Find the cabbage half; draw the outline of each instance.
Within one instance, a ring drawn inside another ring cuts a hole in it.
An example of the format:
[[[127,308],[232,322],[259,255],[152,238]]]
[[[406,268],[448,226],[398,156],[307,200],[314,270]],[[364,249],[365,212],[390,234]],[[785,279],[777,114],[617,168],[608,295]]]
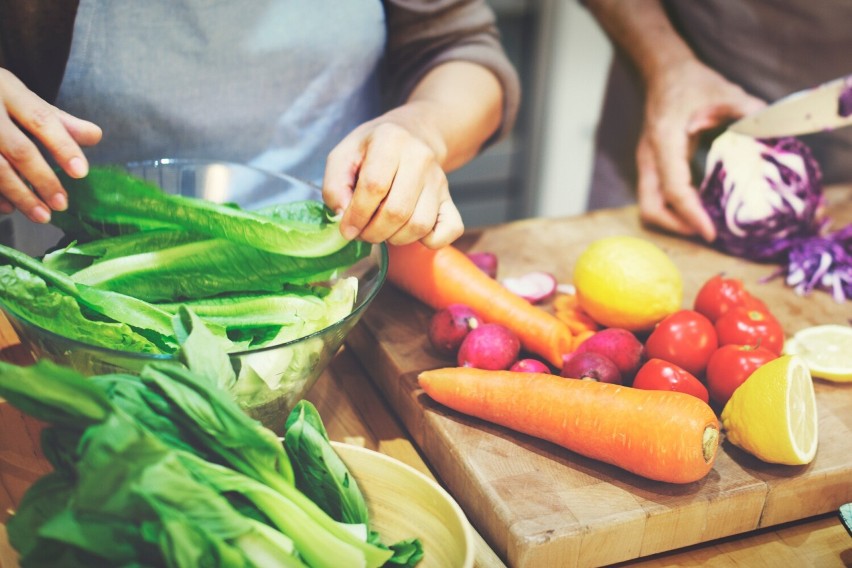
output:
[[[818,216],[824,202],[821,171],[809,148],[797,138],[759,139],[731,132],[726,132],[715,139],[708,155],[705,174],[700,190],[703,205],[714,222],[718,235],[715,245],[726,253],[756,261],[782,261],[795,242],[818,235],[823,225]]]

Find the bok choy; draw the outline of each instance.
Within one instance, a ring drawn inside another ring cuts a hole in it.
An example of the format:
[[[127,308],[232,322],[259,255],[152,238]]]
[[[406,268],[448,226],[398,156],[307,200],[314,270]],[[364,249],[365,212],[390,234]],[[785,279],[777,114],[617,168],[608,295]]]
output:
[[[49,424],[42,438],[42,448],[55,469],[30,487],[8,524],[9,540],[20,554],[22,566],[91,566],[98,565],[290,567],[382,566],[393,557],[397,548],[408,553],[417,548],[415,539],[387,548],[374,534],[370,541],[355,535],[359,532],[345,527],[295,485],[292,460],[273,433],[242,414],[238,406],[217,384],[230,382],[233,371],[215,336],[188,310],[181,309],[176,321],[183,341],[178,362],[149,364],[140,375],[114,374],[89,377],[45,361],[26,368],[0,362],[0,395],[18,408]],[[420,556],[408,554],[409,560],[400,565],[413,566]],[[349,489],[345,499],[358,499]],[[359,525],[370,521],[360,517]]]
[[[181,227],[187,230],[280,254],[307,257],[320,257],[336,252],[349,243],[341,235],[336,222],[326,209],[321,209],[324,218],[321,224],[283,215],[263,215],[231,206],[183,196],[167,194],[152,183],[115,168],[94,167],[83,179],[76,179],[60,173],[63,184],[73,196],[66,212],[58,217],[72,217],[90,226],[109,224],[172,227]]]

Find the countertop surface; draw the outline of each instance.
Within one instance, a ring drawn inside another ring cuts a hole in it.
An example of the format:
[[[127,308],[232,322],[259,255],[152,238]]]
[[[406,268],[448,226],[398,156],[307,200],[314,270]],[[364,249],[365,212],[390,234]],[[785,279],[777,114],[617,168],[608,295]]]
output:
[[[618,565],[651,568],[687,566],[746,566],[750,567],[811,566],[827,567],[852,565],[852,539],[840,523],[837,514],[829,514],[695,546]],[[396,417],[393,411],[355,357],[344,347],[336,356],[329,368],[317,382],[308,397],[317,407],[323,417],[330,436],[334,440],[360,445],[389,455],[433,477],[433,472]],[[480,537],[477,546],[476,565],[481,568],[500,568],[507,566]],[[5,545],[5,531],[0,523],[0,568],[14,567],[14,556]],[[7,347],[17,340],[4,319],[0,318],[0,346]],[[16,359],[15,348],[2,350],[6,358]]]
[[[667,567],[676,566],[826,566],[852,566],[852,539],[840,522],[835,511],[824,514],[743,533],[622,563],[617,566]],[[400,409],[391,405],[384,389],[364,368],[349,346],[344,346],[307,396],[317,406],[332,439],[362,446],[387,454],[443,481],[434,465],[409,433],[399,415]],[[17,344],[17,338],[5,319],[0,316],[0,358],[17,362],[25,361],[26,355]],[[507,566],[483,538],[479,536],[477,544],[477,567]],[[3,452],[7,450],[0,440],[0,505],[8,506],[9,495],[21,490],[6,483]],[[5,531],[0,523],[0,567],[14,567],[14,555],[5,544]],[[0,400],[0,423],[8,436],[7,424],[14,410]],[[852,193],[845,191],[840,199],[847,205]],[[20,435],[27,435],[25,425]],[[840,309],[848,310],[848,304]]]

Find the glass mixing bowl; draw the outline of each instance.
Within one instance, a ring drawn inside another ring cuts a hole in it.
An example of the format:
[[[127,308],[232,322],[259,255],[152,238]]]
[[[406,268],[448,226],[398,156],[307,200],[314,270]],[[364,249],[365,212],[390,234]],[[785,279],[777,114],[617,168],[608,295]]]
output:
[[[385,281],[388,263],[387,248],[384,244],[371,246],[370,254],[338,275],[336,279],[356,277],[358,281],[357,294],[352,312],[332,325],[297,340],[229,355],[240,376],[232,391],[246,411],[272,430],[280,432],[287,415],[294,404],[304,396],[317,380],[372,301]],[[275,204],[308,199],[322,200],[318,188],[297,179],[233,163],[163,159],[158,161],[128,164],[127,170],[134,175],[147,179],[168,192],[218,202],[231,202],[248,209]],[[148,362],[176,360],[174,355],[132,353],[91,345],[56,334],[30,322],[0,302],[0,306],[21,340],[22,345],[36,359],[47,359],[73,368],[86,375],[96,375],[115,372],[139,372]],[[55,241],[42,252],[55,245]]]

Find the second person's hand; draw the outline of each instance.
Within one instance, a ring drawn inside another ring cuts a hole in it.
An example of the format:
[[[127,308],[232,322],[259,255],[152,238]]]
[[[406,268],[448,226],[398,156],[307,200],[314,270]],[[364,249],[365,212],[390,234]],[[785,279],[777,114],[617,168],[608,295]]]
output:
[[[95,124],[75,117],[49,104],[27,88],[19,79],[6,69],[0,68],[0,213],[10,213],[17,209],[34,222],[45,223],[50,221],[51,210],[61,211],[67,208],[68,196],[53,169],[40,151],[34,139],[42,145],[63,171],[75,178],[84,177],[88,172],[88,163],[80,147],[95,144],[101,139],[101,129]]]
[[[684,235],[698,234],[708,242],[715,240],[715,228],[700,199],[698,191],[692,182],[690,163],[701,133],[762,108],[766,104],[696,60],[689,60],[666,70],[649,79],[643,130],[637,149],[638,185],[637,190],[641,218],[644,222]]]

